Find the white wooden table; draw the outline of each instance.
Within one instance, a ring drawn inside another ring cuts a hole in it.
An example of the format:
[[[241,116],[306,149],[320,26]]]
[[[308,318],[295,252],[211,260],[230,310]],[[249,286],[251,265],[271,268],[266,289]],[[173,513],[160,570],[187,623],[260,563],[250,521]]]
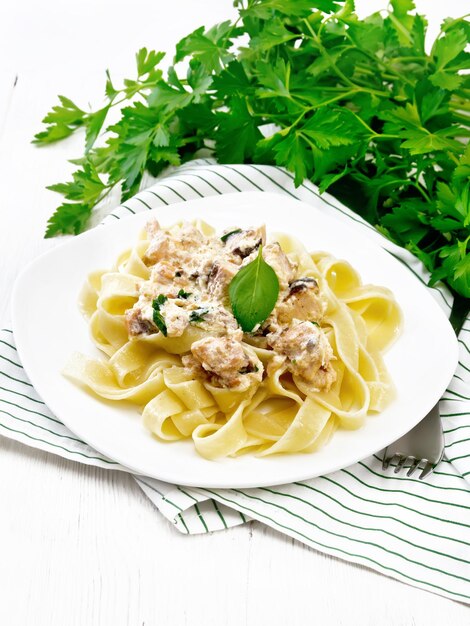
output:
[[[372,625],[382,626],[452,624],[456,626],[470,623],[468,607],[416,589],[370,571],[321,554],[256,523],[208,536],[181,536],[152,506],[128,475],[84,466],[0,438],[0,624],[7,626],[171,625],[184,624],[212,626],[273,624]],[[201,24],[213,24],[234,14],[230,0],[174,0],[170,3],[147,0],[83,0],[73,3],[56,0],[1,2],[0,8],[0,322],[7,323],[9,293],[17,272],[31,259],[55,243],[42,240],[44,225],[58,198],[44,188],[48,184],[66,179],[72,167],[65,160],[79,155],[81,138],[73,138],[46,150],[33,147],[29,141],[60,92],[83,104],[100,102],[105,68],[110,68],[116,80],[133,72],[133,53],[141,46],[172,52],[175,41]],[[417,6],[431,18],[433,33],[444,14],[458,15],[465,12],[466,0],[448,0],[444,3],[420,1]],[[385,0],[361,1],[359,7],[378,8],[386,5]]]

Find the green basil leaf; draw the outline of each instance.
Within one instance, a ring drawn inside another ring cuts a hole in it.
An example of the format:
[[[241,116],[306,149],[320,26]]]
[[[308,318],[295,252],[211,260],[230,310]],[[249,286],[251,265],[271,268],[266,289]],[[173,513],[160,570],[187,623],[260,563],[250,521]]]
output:
[[[257,324],[262,323],[271,313],[277,301],[279,293],[279,282],[276,274],[272,267],[265,262],[262,256],[262,246],[260,246],[257,258],[240,269],[229,284],[229,294],[232,311],[234,315],[244,332],[251,332]]]

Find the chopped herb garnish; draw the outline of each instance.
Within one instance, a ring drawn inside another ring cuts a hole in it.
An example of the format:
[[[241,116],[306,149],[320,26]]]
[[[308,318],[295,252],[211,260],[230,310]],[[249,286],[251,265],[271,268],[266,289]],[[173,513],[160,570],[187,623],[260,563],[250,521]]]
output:
[[[155,309],[156,304],[157,305],[161,306],[162,305],[168,300],[167,296],[163,295],[164,294],[159,294],[156,299],[153,300],[152,305]]]
[[[319,323],[315,321],[311,321],[312,324],[316,326],[320,327]]]
[[[220,239],[225,244],[228,239],[228,238],[235,234],[242,232],[242,229],[238,228],[222,235]]]
[[[204,321],[204,318],[209,311],[209,309],[207,308],[201,308],[193,311],[191,313],[189,317],[189,321],[192,322],[200,322]]]
[[[167,329],[165,321],[160,311],[161,306],[168,300],[167,296],[161,294],[156,297],[152,302],[153,314],[153,320],[155,324],[165,337],[167,336]]]
[[[178,298],[184,299],[188,299],[192,294],[184,291],[184,289],[180,289],[177,295]]]
[[[167,336],[167,329],[166,324],[162,315],[159,311],[154,308],[153,316],[153,320],[158,329],[162,332],[165,337]]]

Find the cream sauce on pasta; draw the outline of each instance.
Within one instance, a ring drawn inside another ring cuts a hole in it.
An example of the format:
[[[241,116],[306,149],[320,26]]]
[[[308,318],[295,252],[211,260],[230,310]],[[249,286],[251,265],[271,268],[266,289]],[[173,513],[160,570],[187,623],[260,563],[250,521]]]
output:
[[[381,411],[393,397],[393,388],[381,356],[400,332],[401,313],[392,293],[386,288],[364,284],[349,263],[322,252],[308,253],[299,241],[281,232],[267,242],[264,227],[245,230],[234,227],[218,234],[204,222],[177,224],[165,230],[152,220],[133,249],[124,252],[111,270],[91,273],[81,295],[81,307],[88,319],[95,344],[108,358],[102,361],[75,354],[63,372],[102,398],[131,401],[141,406],[145,425],[160,440],[171,441],[191,437],[198,452],[208,459],[250,452],[265,455],[276,453],[310,452],[327,442],[336,428],[359,428],[369,413]],[[264,259],[276,272],[280,288],[278,300],[270,316],[250,333],[243,333],[231,311],[228,290],[231,279],[257,255],[260,247]]]

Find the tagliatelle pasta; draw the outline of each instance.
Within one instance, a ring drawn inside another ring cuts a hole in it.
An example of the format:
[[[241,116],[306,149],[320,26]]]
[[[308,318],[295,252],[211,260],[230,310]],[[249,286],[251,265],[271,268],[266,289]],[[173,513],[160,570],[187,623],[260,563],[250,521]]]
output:
[[[206,223],[178,224],[164,230],[154,221],[131,249],[122,253],[111,270],[90,273],[79,303],[88,320],[94,344],[106,357],[100,360],[80,354],[73,355],[63,373],[103,399],[133,402],[141,408],[145,426],[157,439],[168,442],[192,438],[197,452],[207,459],[251,453],[263,456],[278,453],[313,452],[327,442],[337,428],[358,429],[369,414],[382,411],[393,397],[393,387],[381,356],[400,333],[401,313],[392,293],[386,288],[364,284],[351,265],[324,252],[310,253],[293,237],[278,232],[267,245],[263,229],[244,231],[236,228],[220,236]],[[242,332],[231,312],[227,289],[237,272],[260,254],[275,271],[279,281],[279,299],[269,318],[248,332]]]

